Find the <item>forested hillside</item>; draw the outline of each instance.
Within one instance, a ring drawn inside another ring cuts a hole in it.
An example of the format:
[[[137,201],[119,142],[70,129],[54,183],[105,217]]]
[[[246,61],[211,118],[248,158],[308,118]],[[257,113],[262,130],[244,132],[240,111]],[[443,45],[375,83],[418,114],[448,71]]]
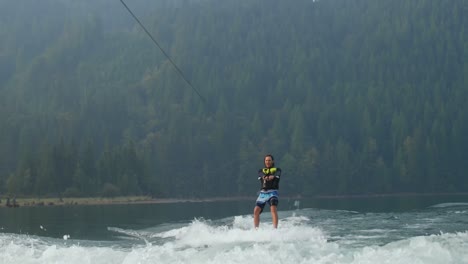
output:
[[[467,192],[468,186],[468,4],[466,0],[439,1],[421,0],[293,0],[222,0],[134,0],[127,3],[200,93],[204,100],[186,83],[118,1],[27,0],[17,1],[0,0],[0,194],[82,196],[147,194],[159,197],[196,197],[253,195],[258,188],[255,171],[262,166],[263,154],[272,153],[283,170],[281,191],[288,195],[395,193],[400,192]]]

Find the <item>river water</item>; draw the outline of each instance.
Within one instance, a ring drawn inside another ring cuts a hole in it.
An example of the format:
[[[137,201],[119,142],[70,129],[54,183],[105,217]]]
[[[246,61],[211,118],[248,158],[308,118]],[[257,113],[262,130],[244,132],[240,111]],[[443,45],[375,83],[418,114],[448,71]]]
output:
[[[92,206],[70,206],[0,208],[0,263],[43,264],[48,263],[107,263],[111,264],[126,263],[295,263],[468,263],[468,196],[449,196],[427,197],[401,197],[346,199],[281,199],[279,209],[279,229],[271,228],[271,218],[268,207],[262,215],[260,228],[256,231],[252,226],[252,201],[175,203],[171,204],[147,204]]]

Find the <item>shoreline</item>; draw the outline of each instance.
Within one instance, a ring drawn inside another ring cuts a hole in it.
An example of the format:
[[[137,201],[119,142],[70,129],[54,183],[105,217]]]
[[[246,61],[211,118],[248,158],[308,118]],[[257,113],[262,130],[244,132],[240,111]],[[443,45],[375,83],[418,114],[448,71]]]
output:
[[[414,197],[437,196],[468,196],[468,192],[445,192],[425,193],[409,192],[405,192],[403,193],[398,193],[376,194],[361,194],[339,195],[318,195],[310,197],[306,197],[308,198],[327,199],[341,199],[348,198],[352,199],[361,198],[374,198],[397,197]]]
[[[121,197],[108,198],[100,197],[72,197],[60,198],[56,197],[40,198],[25,198],[21,197],[17,198],[10,198],[9,207],[7,204],[7,198],[3,197],[0,200],[0,207],[8,207],[12,208],[25,207],[40,207],[63,206],[76,206],[109,205],[136,204],[158,204],[181,203],[211,202],[226,201],[232,201],[251,200],[255,198],[251,197],[221,197],[199,198],[153,198],[149,196],[123,196]]]
[[[0,200],[0,207],[9,207],[13,208],[22,207],[39,207],[62,206],[76,206],[99,205],[112,205],[135,204],[157,204],[180,203],[218,202],[227,201],[250,201],[255,200],[256,195],[252,196],[215,197],[197,198],[156,198],[148,196],[125,196],[109,198],[101,197],[71,197],[61,198],[57,197],[43,198],[36,197],[32,198],[26,198],[22,197],[16,198],[10,198],[10,206],[7,205],[7,198],[3,197]],[[339,195],[326,195],[304,196],[299,195],[295,196],[283,196],[282,199],[350,199],[373,198],[404,197],[446,196],[468,196],[468,193],[464,192],[460,192],[450,193],[445,192],[441,193],[400,193],[378,194],[361,194]]]

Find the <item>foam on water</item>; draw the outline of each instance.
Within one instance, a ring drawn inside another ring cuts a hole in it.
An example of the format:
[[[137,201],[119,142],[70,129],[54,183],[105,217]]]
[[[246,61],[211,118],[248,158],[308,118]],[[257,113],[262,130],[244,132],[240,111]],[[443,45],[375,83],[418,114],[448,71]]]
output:
[[[468,203],[458,202],[456,203],[442,203],[431,206],[431,207],[435,208],[439,208],[454,207],[459,207],[463,206],[464,207],[468,206]]]
[[[252,216],[239,216],[216,221],[197,219],[187,224],[164,225],[143,230],[133,230],[114,228],[109,229],[131,238],[126,240],[127,246],[117,243],[98,244],[87,241],[76,241],[71,238],[67,240],[12,234],[0,234],[0,263],[9,264],[17,263],[28,264],[62,263],[79,264],[96,263],[100,264],[169,263],[265,263],[415,263],[468,263],[468,232],[442,233],[425,236],[412,236],[381,245],[374,243],[358,243],[386,234],[388,230],[384,228],[371,228],[367,230],[357,230],[356,234],[344,234],[339,240],[334,240],[327,228],[315,226],[308,217],[291,215],[280,220],[280,228],[276,230],[271,227],[271,223],[263,222],[259,230],[252,229]],[[143,241],[145,243],[135,243],[135,239]]]

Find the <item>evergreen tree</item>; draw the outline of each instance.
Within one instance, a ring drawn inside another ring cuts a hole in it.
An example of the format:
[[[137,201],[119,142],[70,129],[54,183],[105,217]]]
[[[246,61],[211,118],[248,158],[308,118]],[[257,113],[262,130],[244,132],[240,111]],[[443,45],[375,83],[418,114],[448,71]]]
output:
[[[466,191],[467,108],[468,58],[466,0],[454,0],[449,3],[422,0],[385,2],[368,0],[350,1],[333,0],[321,1],[298,0],[292,5],[284,1],[141,1],[133,3],[132,7],[193,85],[206,100],[202,100],[129,16],[114,15],[122,9],[100,0],[85,4],[69,0],[0,2],[0,190],[26,195],[116,195],[151,194],[157,196],[195,197],[248,194],[257,191],[255,172],[265,153],[273,153],[285,174],[283,185],[287,193],[309,195],[326,194]]]

